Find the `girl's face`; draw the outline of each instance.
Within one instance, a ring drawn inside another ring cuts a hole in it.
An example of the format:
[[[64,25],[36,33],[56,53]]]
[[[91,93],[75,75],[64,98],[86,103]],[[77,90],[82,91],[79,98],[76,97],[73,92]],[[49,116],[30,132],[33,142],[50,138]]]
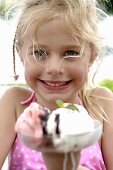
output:
[[[40,26],[37,31],[36,36],[36,41],[34,44],[30,37],[31,36],[26,36],[23,46],[19,49],[19,53],[23,61],[25,69],[25,78],[27,83],[34,92],[35,90],[37,100],[40,104],[51,108],[54,103],[56,99],[60,99],[64,101],[64,102],[68,102],[77,103],[78,91],[82,88],[84,84],[87,80],[88,69],[91,64],[92,60],[91,51],[89,44],[85,44],[85,49],[81,57],[80,54],[80,45],[77,41],[71,34],[68,30],[65,21],[59,18],[55,19],[57,20],[52,20],[45,23]]]

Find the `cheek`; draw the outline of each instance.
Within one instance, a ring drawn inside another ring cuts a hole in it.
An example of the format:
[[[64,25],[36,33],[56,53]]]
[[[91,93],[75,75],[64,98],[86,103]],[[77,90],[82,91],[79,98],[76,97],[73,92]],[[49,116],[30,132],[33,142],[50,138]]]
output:
[[[88,67],[85,63],[85,65],[82,63],[78,63],[74,65],[73,65],[70,70],[72,71],[70,73],[76,82],[76,83],[81,84],[82,82],[82,84],[87,80],[88,72]]]
[[[33,80],[38,78],[40,74],[40,69],[36,64],[36,66],[29,63],[25,63],[24,66],[24,72],[26,81],[33,81]]]
[[[78,63],[73,63],[73,65],[71,65],[70,71],[71,69],[73,73],[78,75],[81,76],[79,75],[84,75],[88,73],[88,64],[85,62],[76,62]]]

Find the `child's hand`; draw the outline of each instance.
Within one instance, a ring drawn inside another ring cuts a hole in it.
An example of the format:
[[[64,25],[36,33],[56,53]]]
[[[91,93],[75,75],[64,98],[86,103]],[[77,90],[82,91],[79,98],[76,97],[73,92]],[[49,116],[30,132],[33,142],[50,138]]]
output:
[[[24,111],[20,116],[17,121],[15,125],[15,130],[18,134],[20,139],[21,139],[24,144],[33,149],[37,149],[39,146],[39,148],[46,145],[50,145],[51,143],[50,139],[49,139],[45,137],[44,137],[43,133],[41,117],[46,113],[44,112],[42,107],[36,103],[31,103],[31,104],[28,108],[27,107]]]
[[[33,137],[37,138],[41,138],[43,134],[43,133],[40,120],[40,115],[43,115],[44,114],[40,106],[38,105],[37,104],[34,108],[33,106],[34,106],[33,102],[29,107],[24,110],[24,111],[17,120],[15,127],[16,132],[21,134],[24,135]]]

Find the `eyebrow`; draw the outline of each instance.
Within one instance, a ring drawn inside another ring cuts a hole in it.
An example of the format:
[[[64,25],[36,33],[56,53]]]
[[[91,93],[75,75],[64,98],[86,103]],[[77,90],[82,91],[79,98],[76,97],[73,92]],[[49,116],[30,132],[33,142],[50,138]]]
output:
[[[32,49],[37,47],[41,47],[45,49],[46,48],[48,48],[46,46],[39,44],[33,44],[35,45],[31,45],[28,49]]]
[[[78,45],[73,44],[71,45],[65,45],[61,47],[64,49],[68,49],[69,48],[76,49],[80,49],[80,46]],[[27,49],[32,49],[37,47],[41,47],[45,49],[48,49],[48,47],[44,45],[40,44],[35,45],[35,44],[31,46]]]
[[[79,45],[71,44],[73,45],[67,45],[61,47],[63,48],[79,48],[80,50],[80,46]]]

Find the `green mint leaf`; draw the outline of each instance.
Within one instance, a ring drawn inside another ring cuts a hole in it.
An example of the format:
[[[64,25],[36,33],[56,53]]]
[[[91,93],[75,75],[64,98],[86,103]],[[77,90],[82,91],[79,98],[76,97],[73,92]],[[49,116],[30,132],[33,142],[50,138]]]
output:
[[[62,100],[58,99],[56,101],[57,107],[62,108],[60,107],[64,107],[64,102]]]
[[[71,110],[75,110],[79,111],[77,107],[74,105],[70,105],[66,106],[66,108]]]

